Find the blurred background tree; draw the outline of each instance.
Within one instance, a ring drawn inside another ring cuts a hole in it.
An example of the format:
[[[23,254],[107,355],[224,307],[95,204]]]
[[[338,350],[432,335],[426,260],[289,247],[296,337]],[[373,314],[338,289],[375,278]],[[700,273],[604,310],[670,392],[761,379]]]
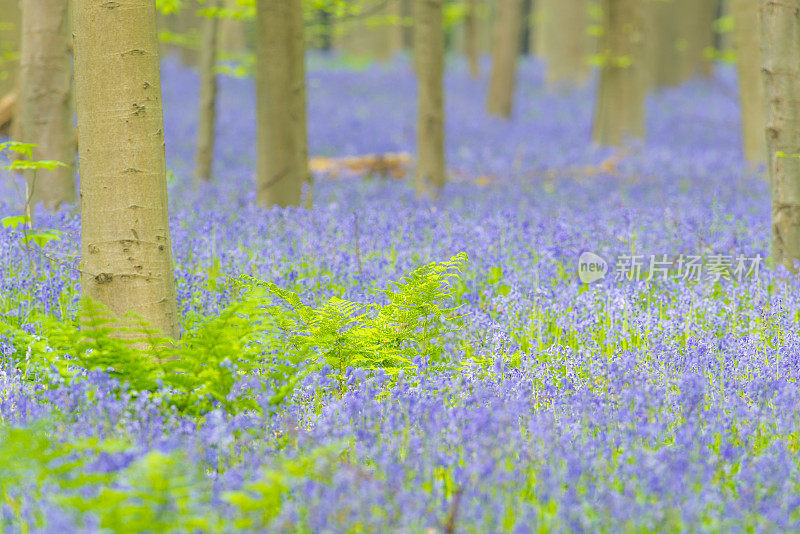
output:
[[[351,68],[361,68],[377,61],[393,69],[395,58],[405,57],[412,61],[419,79],[416,170],[419,194],[434,193],[448,181],[444,150],[445,94],[443,83],[445,67],[463,62],[484,92],[487,112],[508,118],[512,113],[516,64],[521,57],[532,53],[546,65],[545,89],[560,90],[597,84],[593,130],[587,139],[600,145],[622,147],[646,138],[645,105],[646,92],[713,76],[715,65],[737,61],[742,120],[742,151],[754,165],[775,159],[767,153],[762,47],[766,45],[758,21],[758,1],[754,0],[439,0],[297,0],[289,4],[266,0],[152,0],[159,11],[158,32],[162,54],[175,54],[200,72],[201,93],[195,176],[201,180],[213,179],[217,77],[223,75],[254,78],[257,87],[258,123],[257,203],[262,207],[289,206],[311,205],[312,197],[306,123],[305,60],[309,51]],[[67,75],[72,44],[63,24],[55,24],[58,14],[21,18],[18,0],[0,0],[0,130],[39,145],[35,158],[73,161],[74,136],[69,125],[73,114]],[[35,199],[52,209],[74,201],[72,168],[65,167],[35,188]],[[55,1],[31,0],[24,5],[31,10],[53,6]],[[38,20],[42,30],[24,30]],[[49,34],[46,40],[30,38],[41,32]],[[42,76],[42,72],[59,72],[59,76]]]
[[[46,209],[55,210],[63,204],[75,203],[75,170],[73,165],[76,149],[73,122],[71,33],[68,3],[61,0],[27,0],[22,3],[21,38],[19,68],[18,129],[17,134],[20,138],[36,143],[32,155],[33,160],[56,160],[67,164],[47,173],[40,173],[35,170],[25,171],[27,185],[25,202],[26,208],[42,203]]]

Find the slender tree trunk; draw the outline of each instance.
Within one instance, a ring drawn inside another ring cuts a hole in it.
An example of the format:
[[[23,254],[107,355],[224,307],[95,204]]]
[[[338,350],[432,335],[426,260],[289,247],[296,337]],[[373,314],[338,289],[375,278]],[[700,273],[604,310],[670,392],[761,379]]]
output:
[[[731,8],[734,19],[734,35],[737,57],[741,109],[743,146],[746,159],[755,163],[764,162],[766,158],[766,140],[764,132],[764,115],[765,107],[761,69],[760,32],[758,21],[758,0],[732,0]]]
[[[566,84],[582,85],[587,82],[591,73],[590,64],[587,59],[593,52],[593,40],[587,31],[589,24],[588,12],[589,6],[587,0],[538,0],[538,4],[536,35],[538,40],[537,52],[547,61],[547,85],[552,86]]]
[[[81,0],[75,3],[75,70],[81,180],[82,242],[81,283],[83,296],[104,304],[120,317],[133,311],[166,336],[179,337],[168,212],[161,89],[156,22],[155,0]]]
[[[516,63],[519,51],[519,36],[521,24],[521,0],[500,0],[498,14],[496,21],[493,52],[493,64],[487,102],[487,109],[490,114],[497,115],[508,118],[511,114],[515,77]]]
[[[644,94],[642,78],[643,32],[642,0],[604,0],[602,5],[605,28],[600,51],[603,62],[601,73],[598,98],[595,111],[594,140],[603,145],[618,146],[624,143],[627,138],[638,138],[644,135]]]
[[[32,207],[42,202],[47,209],[53,210],[65,203],[73,203],[75,199],[74,169],[75,147],[71,102],[72,90],[72,64],[70,52],[70,33],[67,4],[64,0],[26,0],[23,4],[22,24],[23,28],[20,61],[21,92],[19,105],[21,141],[38,144],[33,151],[33,160],[58,160],[68,165],[51,171],[28,171],[27,180],[28,198]]]
[[[478,33],[479,26],[478,21],[478,4],[479,0],[467,0],[467,5],[464,23],[464,48],[469,64],[471,77],[475,78],[480,75],[479,57],[480,55],[479,51],[480,45]]]
[[[707,50],[713,47],[714,40],[713,23],[716,12],[716,0],[675,0],[677,4],[680,35],[677,42],[679,57],[678,69],[681,82],[697,76],[707,77],[711,75],[713,67],[713,59],[707,54]]]
[[[418,89],[418,157],[416,176],[416,188],[418,196],[436,195],[445,182],[444,125],[444,100],[443,85],[444,61],[443,0],[416,0],[415,17],[415,53],[417,65]]]
[[[257,7],[257,105],[258,135],[257,201],[259,206],[266,208],[272,206],[300,206],[303,184],[309,183],[305,118],[305,87],[304,50],[302,44],[302,6],[300,0],[259,0]]]
[[[21,19],[21,12],[18,0],[0,0],[0,31],[0,98],[17,89],[17,73],[19,65],[18,55],[20,47]]]
[[[215,134],[217,79],[215,69],[216,68],[219,20],[217,17],[208,17],[203,22],[203,31],[200,55],[200,105],[195,177],[196,180],[207,180],[211,179]],[[214,8],[217,4],[216,0],[209,0],[207,7]]]
[[[645,81],[646,87],[653,87],[657,88],[676,85],[681,82],[680,67],[678,52],[678,31],[679,19],[678,0],[645,0],[645,20],[646,28],[645,51],[646,58]]]
[[[800,159],[795,155],[800,154],[800,93],[797,89],[800,85],[800,0],[760,0],[762,59],[762,70],[766,108],[766,146],[772,198],[772,254],[776,265],[782,265],[796,272],[795,262],[800,261]]]

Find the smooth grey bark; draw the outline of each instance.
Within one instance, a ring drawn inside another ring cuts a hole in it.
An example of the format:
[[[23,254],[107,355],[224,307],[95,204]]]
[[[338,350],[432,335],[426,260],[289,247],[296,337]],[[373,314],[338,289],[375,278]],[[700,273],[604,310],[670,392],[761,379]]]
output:
[[[717,9],[716,0],[672,0],[677,2],[679,31],[677,44],[679,55],[679,79],[683,81],[699,76],[707,77],[711,75],[713,66],[713,59],[707,55],[707,50],[714,45],[713,23]]]
[[[257,71],[256,76],[257,98],[257,139],[258,151],[257,174],[257,204],[265,208],[272,206],[299,206],[301,202],[303,185],[310,184],[306,128],[306,109],[302,8],[301,0],[259,0],[257,7]]]
[[[217,78],[215,70],[217,59],[219,26],[219,19],[215,17],[207,17],[203,22],[203,31],[200,55],[200,99],[199,120],[195,176],[195,180],[210,180],[212,171],[215,133],[217,86]],[[213,8],[217,6],[217,0],[208,0],[207,8]]]
[[[521,0],[500,0],[494,33],[493,62],[487,101],[487,109],[488,113],[506,118],[510,117],[512,110],[517,58],[519,53],[519,36],[521,28],[521,13],[522,9]]]
[[[800,261],[800,90],[800,0],[760,0],[760,19],[762,59],[762,72],[766,105],[766,137],[767,155],[772,201],[772,230],[771,251],[776,265],[782,265],[793,271],[797,270],[796,263]]]
[[[75,137],[72,120],[72,60],[70,52],[70,32],[67,4],[64,0],[24,0],[22,17],[22,37],[20,59],[19,136],[21,141],[37,144],[32,153],[32,160],[57,160],[67,165],[50,171],[26,171],[27,191],[27,201],[32,207],[42,203],[46,209],[53,210],[75,201]]]
[[[437,195],[440,188],[444,186],[446,179],[444,145],[444,94],[443,87],[444,57],[443,0],[416,0],[415,13],[415,57],[418,82],[418,157],[416,175],[416,191],[419,196]]]
[[[219,49],[227,53],[234,54],[241,54],[247,50],[247,45],[245,37],[246,28],[244,22],[241,20],[226,18],[219,22]],[[230,9],[237,8],[237,0],[224,0],[224,7]]]
[[[562,84],[582,85],[588,81],[591,71],[588,59],[594,50],[594,40],[588,32],[589,20],[588,14],[589,4],[586,0],[538,0],[537,4],[535,37],[537,44],[537,54],[544,58],[547,64],[547,85],[554,86]]]
[[[21,25],[21,13],[19,0],[0,0],[0,45],[0,98],[17,89],[17,75],[19,64],[18,54],[20,47]]]
[[[474,79],[480,75],[479,56],[480,56],[479,27],[478,19],[479,15],[479,0],[467,0],[466,13],[464,23],[464,50],[468,60],[471,75]]]
[[[167,199],[163,117],[155,5],[155,0],[81,0],[75,3],[74,26],[76,96],[81,180],[81,279],[82,295],[105,305],[121,319],[127,312],[134,312],[166,336],[177,338],[179,333]]]
[[[743,148],[746,160],[757,163],[766,162],[766,140],[764,131],[765,107],[761,67],[760,32],[758,21],[758,0],[732,0],[730,7],[734,20],[734,41],[736,49],[741,109]]]
[[[595,141],[603,145],[612,146],[622,145],[627,139],[644,137],[644,116],[643,53],[643,10],[642,0],[604,0],[602,4],[605,30],[601,41],[600,54],[603,59],[601,71],[598,97],[596,105],[593,137]]]
[[[644,75],[646,88],[652,87],[657,88],[676,85],[681,82],[680,63],[678,52],[679,45],[679,23],[680,11],[678,7],[678,0],[645,0],[645,16],[646,34],[645,45],[646,67]]]

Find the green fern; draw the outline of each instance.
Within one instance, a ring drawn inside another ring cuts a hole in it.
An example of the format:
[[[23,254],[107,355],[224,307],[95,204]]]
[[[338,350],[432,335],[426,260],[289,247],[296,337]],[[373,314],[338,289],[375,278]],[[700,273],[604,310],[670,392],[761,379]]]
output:
[[[320,357],[343,378],[344,371],[349,367],[360,367],[373,370],[382,369],[392,375],[402,370],[414,370],[414,358],[421,356],[427,365],[443,363],[445,335],[458,329],[460,320],[456,308],[446,304],[452,297],[452,282],[457,280],[467,260],[466,254],[462,253],[448,261],[430,263],[417,269],[382,292],[389,302],[384,305],[365,305],[333,297],[317,309],[304,304],[297,293],[280,288],[273,283],[245,276],[239,282],[244,287],[263,287],[273,299],[273,304],[265,308],[284,335],[284,342],[289,348],[308,357]]]
[[[276,390],[269,402],[270,407],[280,404],[290,392],[307,367],[292,355],[274,366],[270,354],[275,343],[273,323],[265,321],[261,300],[250,294],[243,294],[217,317],[190,319],[186,332],[180,341],[164,338],[134,316],[126,316],[124,325],[105,307],[93,301],[84,301],[81,307],[80,322],[66,323],[47,317],[38,317],[38,334],[28,334],[20,326],[8,321],[0,321],[0,334],[10,335],[17,348],[16,358],[26,377],[41,382],[80,380],[86,371],[102,371],[117,379],[134,394],[146,391],[163,397],[181,412],[200,415],[220,405],[232,413],[248,409],[258,411],[262,409],[249,394],[232,395],[233,387],[240,377],[259,374],[273,382]]]
[[[447,334],[458,328],[457,308],[448,306],[453,285],[467,260],[463,252],[449,261],[423,265],[382,292],[389,303],[365,305],[334,297],[318,308],[305,305],[297,293],[245,276],[235,284],[236,299],[216,317],[189,316],[181,341],[164,338],[135,315],[119,318],[97,302],[83,301],[79,321],[64,322],[43,316],[38,317],[37,334],[30,334],[12,320],[0,319],[0,334],[10,335],[17,348],[16,359],[29,379],[52,383],[79,380],[89,371],[102,371],[117,379],[134,395],[143,392],[161,396],[182,413],[201,415],[219,405],[230,412],[264,409],[247,390],[234,393],[236,384],[244,377],[257,376],[272,383],[274,390],[266,408],[270,410],[284,402],[304,374],[317,368],[320,361],[330,366],[344,388],[344,373],[349,366],[384,371],[394,376],[401,370],[416,371],[414,360],[421,356],[425,367],[444,364],[444,342]]]

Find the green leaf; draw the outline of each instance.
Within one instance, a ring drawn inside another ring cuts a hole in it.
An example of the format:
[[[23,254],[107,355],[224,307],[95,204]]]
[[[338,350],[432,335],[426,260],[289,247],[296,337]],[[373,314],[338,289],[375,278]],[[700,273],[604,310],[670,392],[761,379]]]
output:
[[[2,223],[2,227],[9,228],[16,229],[18,226],[30,224],[31,220],[26,214],[21,216],[10,216],[0,219],[0,223]]]
[[[9,141],[4,143],[0,144],[0,152],[6,149],[28,157],[32,157],[32,149],[39,145],[32,143],[25,143],[14,141]]]
[[[726,15],[717,19],[713,23],[713,29],[715,32],[720,34],[732,32],[735,28],[735,18],[731,15]]]
[[[14,160],[11,165],[4,167],[5,170],[53,170],[58,167],[66,167],[67,165],[62,162],[53,160],[33,161],[22,159]]]
[[[156,0],[156,8],[162,13],[166,15],[174,13],[179,12],[182,6],[182,0]]]
[[[53,230],[48,230],[41,232],[26,232],[21,241],[25,243],[33,242],[41,248],[44,248],[47,243],[60,240],[60,232]]]

